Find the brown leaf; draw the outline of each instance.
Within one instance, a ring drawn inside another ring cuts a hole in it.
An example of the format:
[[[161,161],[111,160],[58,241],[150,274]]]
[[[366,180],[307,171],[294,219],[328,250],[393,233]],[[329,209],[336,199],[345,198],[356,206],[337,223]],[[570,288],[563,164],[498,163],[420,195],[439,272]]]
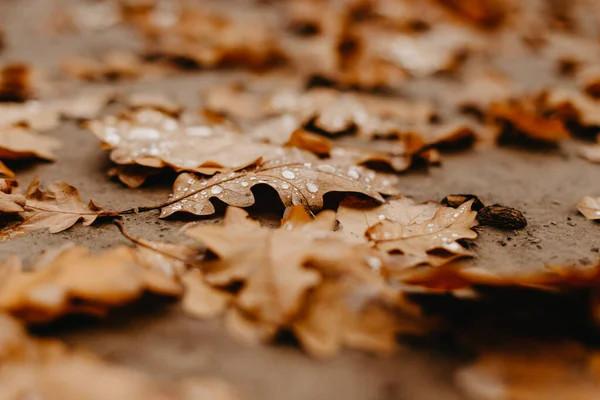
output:
[[[251,188],[259,184],[264,184],[275,188],[285,206],[301,204],[317,211],[323,207],[323,196],[329,192],[352,192],[365,194],[379,201],[384,201],[379,193],[391,194],[395,192],[394,185],[396,181],[393,177],[382,177],[373,172],[357,166],[343,166],[322,162],[299,162],[291,159],[287,160],[266,162],[255,169],[227,174],[219,174],[209,179],[200,179],[195,175],[186,173],[179,175],[174,184],[173,197],[161,211],[161,217],[166,217],[176,212],[186,212],[198,215],[209,215],[215,213],[215,208],[209,199],[216,198],[231,206],[246,207],[253,205],[255,201]]]
[[[332,230],[335,221],[333,212],[325,211],[312,220],[302,206],[295,206],[289,210],[279,229],[262,228],[258,222],[249,220],[247,213],[239,209],[229,208],[222,226],[203,225],[192,228],[188,233],[206,245],[209,250],[217,256],[217,260],[205,264],[205,280],[210,286],[227,287],[240,283],[242,288],[233,295],[233,308],[228,311],[226,321],[227,329],[234,338],[248,344],[256,344],[272,339],[279,329],[292,328],[305,350],[315,357],[326,357],[335,354],[343,345],[376,353],[388,353],[396,349],[396,337],[398,333],[421,333],[431,327],[430,322],[421,317],[419,309],[404,299],[402,294],[390,288],[379,271],[387,261],[386,255],[367,247],[348,242]],[[220,298],[217,303],[220,307],[224,299]]]
[[[495,351],[485,352],[471,365],[459,369],[455,377],[457,385],[470,399],[477,400],[535,400],[539,399],[564,400],[581,400],[597,398],[600,394],[600,374],[598,367],[600,356],[597,352],[586,350],[574,344],[564,344],[545,346],[530,344],[511,351]]]
[[[233,303],[242,310],[267,323],[283,324],[289,321],[297,311],[301,298],[308,289],[318,284],[320,280],[318,273],[305,268],[304,264],[310,259],[311,244],[314,243],[315,236],[331,230],[333,222],[332,214],[324,213],[314,221],[294,229],[286,229],[274,230],[261,227],[259,223],[248,219],[248,214],[243,210],[231,207],[226,212],[223,225],[218,226],[208,225],[193,227],[186,233],[202,243],[220,259],[207,268],[206,280],[213,285],[226,286],[239,281],[246,282]],[[321,223],[325,218],[329,225],[323,228]]]
[[[313,356],[321,358],[333,356],[344,346],[379,354],[388,354],[397,349],[397,334],[421,334],[435,327],[434,321],[423,317],[419,308],[407,300],[402,293],[387,284],[381,272],[388,269],[386,255],[364,246],[351,245],[337,238],[327,238],[321,247],[314,246],[315,256],[310,265],[322,273],[324,282],[308,294],[304,307],[293,325],[293,330],[304,349]]]
[[[281,153],[279,147],[253,141],[235,131],[232,126],[214,124],[204,119],[190,115],[189,121],[178,119],[154,109],[145,108],[126,112],[116,117],[111,116],[89,122],[88,127],[103,143],[108,148],[112,149],[111,158],[115,163],[124,165],[135,164],[147,167],[157,168],[170,167],[176,170],[186,170],[203,172],[225,170],[237,170],[253,164],[262,159],[273,159]]]
[[[493,271],[477,267],[467,267],[460,264],[451,264],[438,268],[428,268],[406,271],[398,275],[403,282],[413,285],[419,285],[431,289],[450,290],[470,288],[474,285],[483,286],[492,286],[514,288],[527,288],[554,292],[568,290],[576,288],[594,288],[600,283],[600,264],[584,269],[572,266],[556,266],[546,265],[545,270],[515,274],[499,274]]]
[[[420,320],[416,309],[398,307],[391,299],[386,299],[376,285],[359,282],[340,281],[325,282],[310,294],[305,309],[294,325],[294,331],[303,347],[310,355],[320,358],[330,357],[339,352],[344,345],[352,348],[379,354],[390,354],[398,348],[396,338],[399,333],[423,334],[428,326]]]
[[[182,301],[182,308],[187,314],[193,317],[203,319],[215,317],[224,313],[232,299],[232,296],[226,292],[214,288],[205,282],[205,276],[198,271],[190,271],[182,276],[182,281],[185,288],[185,292]]]
[[[80,247],[68,247],[54,252],[48,256],[41,256],[31,270],[24,271],[18,259],[8,259],[0,266],[5,275],[0,288],[0,309],[15,315],[28,322],[47,322],[70,313],[88,313],[94,315],[103,315],[112,307],[120,306],[135,300],[142,295],[144,291],[151,291],[160,295],[175,296],[181,294],[181,288],[173,278],[154,268],[140,262],[131,248],[125,247],[118,247],[97,255],[91,254],[90,250]]]
[[[556,117],[546,117],[542,115],[530,104],[526,102],[521,102],[520,104],[500,103],[493,103],[490,109],[490,113],[496,120],[510,124],[518,133],[522,134],[531,139],[538,141],[554,143],[560,140],[568,138],[570,135],[562,120]]]
[[[386,203],[377,206],[354,198],[349,198],[341,202],[337,212],[337,220],[340,222],[341,228],[340,232],[350,239],[359,239],[362,241],[368,241],[367,234],[367,229],[375,225],[384,220],[393,221],[406,225],[422,223],[432,218],[440,207],[439,204],[432,202],[421,204],[417,204],[412,200],[406,197],[400,197],[402,198],[390,200]]]
[[[126,97],[125,104],[134,109],[152,108],[167,114],[175,116],[179,115],[183,110],[183,106],[164,94],[159,92],[134,92]]]
[[[32,337],[13,319],[5,315],[0,315],[0,328],[2,332],[0,339],[0,361],[3,367],[0,373],[0,398],[7,400],[20,400],[25,395],[38,398],[72,400],[77,399],[100,400],[122,399],[135,400],[196,400],[201,399],[224,400],[233,400],[237,398],[232,388],[224,382],[214,378],[188,379],[178,382],[164,381],[121,366],[105,362],[87,351],[69,349],[64,343],[51,339],[37,339]]]
[[[0,215],[3,213],[16,213],[24,211],[23,207],[25,206],[25,196],[18,194],[12,194],[12,189],[17,186],[16,181],[12,180],[4,179],[0,179]]]
[[[169,16],[174,19],[173,24],[163,25],[150,14],[136,20],[136,25],[149,40],[150,47],[149,52],[154,55],[159,55],[175,61],[185,60],[189,64],[201,67],[235,66],[266,67],[279,62],[284,57],[278,47],[278,38],[274,34],[274,30],[265,19],[257,19],[251,16],[235,20],[228,16],[211,13],[204,8],[187,5],[180,11]]]
[[[160,169],[140,166],[135,164],[131,165],[119,165],[108,170],[108,176],[116,178],[125,185],[131,188],[137,188],[143,185],[150,177],[158,175],[161,171]]]
[[[110,81],[139,78],[145,71],[145,66],[140,56],[132,52],[124,50],[112,50],[107,53],[99,60],[81,56],[72,57],[63,61],[62,65],[62,69],[64,73],[75,78],[94,82],[103,81]]]
[[[589,97],[579,91],[567,89],[556,89],[549,91],[545,99],[546,106],[564,120],[569,121],[573,120],[584,126],[600,126],[599,109],[600,111],[600,101]]]
[[[471,210],[472,200],[455,209],[448,207],[441,208],[436,211],[432,218],[413,223],[405,221],[394,221],[384,220],[369,228],[366,233],[367,237],[380,249],[388,252],[401,251],[406,260],[401,263],[400,268],[407,268],[423,263],[438,266],[446,263],[458,257],[471,255],[471,254],[456,241],[460,239],[473,239],[477,237],[477,233],[471,229],[474,224],[477,212]],[[442,250],[447,253],[442,255],[430,254],[434,250]],[[409,210],[406,215],[414,215],[413,211]],[[406,208],[416,207],[408,203]]]
[[[54,152],[61,147],[60,142],[53,138],[41,135],[27,128],[14,126],[16,127],[0,127],[0,159],[16,159],[36,157],[47,160],[54,160]]]
[[[594,220],[600,220],[600,198],[598,197],[585,196],[578,201],[577,208],[580,213],[584,215],[587,219]]]
[[[4,239],[10,238],[16,234],[21,234],[35,230],[47,228],[50,233],[56,233],[68,229],[81,219],[84,226],[90,226],[98,217],[117,217],[116,213],[109,211],[105,211],[91,202],[86,206],[81,199],[77,189],[64,182],[56,182],[48,187],[47,191],[40,190],[40,180],[36,178],[31,183],[26,194],[25,211],[20,214],[23,220],[20,224],[3,230],[0,237]]]

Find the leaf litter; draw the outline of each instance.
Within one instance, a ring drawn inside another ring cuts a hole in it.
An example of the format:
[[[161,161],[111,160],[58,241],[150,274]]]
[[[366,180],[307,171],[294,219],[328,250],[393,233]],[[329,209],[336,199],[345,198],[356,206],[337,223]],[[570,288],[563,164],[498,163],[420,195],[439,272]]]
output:
[[[541,273],[504,276],[455,259],[474,255],[464,246],[476,237],[475,223],[519,230],[528,223],[518,210],[496,205],[486,207],[472,195],[449,195],[442,204],[382,196],[399,194],[397,176],[384,172],[406,172],[423,162],[437,166],[446,147],[510,140],[540,148],[547,142],[560,149],[564,140],[598,132],[597,79],[592,68],[600,59],[597,45],[582,18],[594,19],[594,12],[581,13],[578,5],[555,2],[446,1],[338,2],[288,0],[275,10],[278,25],[261,12],[241,20],[223,9],[216,12],[174,2],[110,2],[65,10],[72,29],[107,29],[121,23],[134,27],[147,43],[144,55],[112,49],[98,58],[68,65],[70,73],[84,80],[154,79],[187,68],[276,68],[284,63],[302,77],[296,89],[254,93],[241,85],[205,95],[204,108],[194,112],[161,98],[129,98],[123,113],[96,118],[112,96],[86,96],[49,100],[32,67],[9,64],[0,73],[1,121],[0,159],[52,158],[59,143],[37,132],[57,128],[62,118],[91,120],[86,124],[111,151],[112,173],[129,186],[138,187],[163,168],[179,172],[171,198],[163,204],[115,212],[84,204],[73,187],[57,182],[44,192],[34,183],[24,196],[15,192],[14,173],[1,163],[0,210],[3,218],[32,220],[31,228],[61,232],[81,220],[88,226],[98,219],[160,209],[163,217],[181,211],[201,216],[215,214],[214,200],[229,204],[223,225],[198,225],[187,232],[207,249],[133,238],[134,248],[116,247],[97,255],[82,247],[51,249],[26,271],[14,257],[2,265],[0,292],[4,311],[28,322],[47,322],[72,313],[106,314],[110,309],[137,300],[146,292],[182,298],[182,307],[191,317],[208,318],[224,314],[226,327],[234,338],[253,343],[275,340],[281,332],[292,333],[306,352],[317,357],[331,357],[344,346],[386,355],[398,348],[398,333],[425,335],[438,330],[440,322],[427,317],[412,294],[426,295],[434,303],[441,294],[448,305],[456,300],[461,318],[445,314],[443,319],[463,336],[456,323],[480,304],[484,310],[494,290],[514,291],[497,295],[508,310],[517,290],[549,293],[567,301],[573,292],[589,296],[588,318],[597,324],[599,268],[593,261],[588,269],[549,266]],[[458,372],[456,385],[473,399],[592,398],[598,392],[594,351],[569,348],[556,359],[554,346],[529,358],[477,347],[478,361]],[[12,360],[5,372],[38,383],[36,397],[60,389],[65,398],[83,398],[76,380],[57,382],[56,375],[74,365],[120,384],[108,386],[97,398],[119,397],[121,389],[130,398],[192,398],[188,387],[164,394],[151,379],[66,352],[49,360]],[[564,80],[574,79],[577,86],[525,90],[491,66],[500,58],[519,59],[524,53],[552,61]],[[273,187],[288,210],[279,229],[264,228],[240,209],[264,201],[251,190],[260,183]],[[597,198],[585,197],[576,207],[585,217],[596,220]],[[336,213],[323,209],[325,195],[334,192],[346,193]],[[581,146],[580,155],[596,163],[596,145]],[[231,398],[200,384],[193,393],[209,393],[212,398]],[[414,94],[431,84],[436,90],[435,101]],[[20,379],[9,379],[7,388],[21,391]],[[86,12],[107,6],[107,13]],[[15,322],[2,322],[13,333]],[[91,16],[108,15],[103,22]],[[465,301],[463,290],[473,291]]]

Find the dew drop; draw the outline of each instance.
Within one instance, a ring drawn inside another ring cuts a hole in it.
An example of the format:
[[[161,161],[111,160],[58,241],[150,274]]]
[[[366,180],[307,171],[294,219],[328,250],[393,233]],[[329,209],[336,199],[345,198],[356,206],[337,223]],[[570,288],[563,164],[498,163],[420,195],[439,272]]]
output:
[[[211,191],[210,189],[211,193],[216,195],[222,193],[223,191],[223,187],[217,185],[213,187],[212,186]]]
[[[242,181],[241,184],[242,187],[248,187],[249,183],[246,181]]]
[[[369,256],[365,260],[368,266],[375,271],[379,272],[383,264],[381,259],[377,257],[373,256]]]
[[[321,164],[317,166],[317,170],[327,173],[334,173],[336,168],[329,164]]]
[[[283,170],[281,173],[282,176],[287,179],[293,179],[295,178],[295,174],[291,170],[285,169],[287,170]]]
[[[284,182],[280,184],[280,187],[283,189],[287,189],[291,186],[288,183]]]
[[[359,179],[360,177],[360,176],[359,172],[355,169],[350,169],[349,171],[348,169],[347,175],[351,178],[355,179]]]
[[[318,192],[319,188],[316,184],[312,182],[308,182],[307,184],[306,182],[306,188],[310,193],[314,193]]]

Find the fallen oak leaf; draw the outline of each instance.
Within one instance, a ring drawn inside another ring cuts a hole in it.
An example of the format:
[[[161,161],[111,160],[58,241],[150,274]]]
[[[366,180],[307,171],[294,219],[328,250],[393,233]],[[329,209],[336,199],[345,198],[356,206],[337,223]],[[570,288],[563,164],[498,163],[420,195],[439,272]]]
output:
[[[125,230],[120,221],[115,221],[115,224],[126,238],[137,245],[133,250],[134,256],[139,263],[162,272],[158,279],[163,275],[171,277],[174,282],[181,282],[184,288],[184,292],[182,300],[182,308],[187,314],[197,318],[210,318],[222,314],[230,303],[231,297],[229,293],[214,288],[205,282],[204,274],[200,272],[202,268],[201,262],[204,258],[204,251],[184,245],[167,243],[153,242],[130,236]]]
[[[456,209],[448,207],[439,208],[431,219],[414,223],[399,222],[384,220],[369,228],[366,233],[368,239],[374,243],[376,247],[387,252],[400,251],[406,259],[401,262],[398,268],[409,268],[424,263],[436,266],[442,265],[458,257],[469,256],[469,252],[456,241],[462,239],[473,239],[477,238],[477,233],[471,229],[475,222],[477,212],[471,210],[472,199]],[[429,254],[435,250],[444,250],[449,255],[441,255]]]
[[[537,110],[535,105],[527,101],[523,101],[518,103],[511,103],[507,102],[501,103],[496,102],[491,105],[489,111],[490,115],[497,121],[502,123],[506,123],[516,131],[505,130],[504,135],[500,139],[512,134],[521,134],[532,140],[550,143],[555,143],[563,139],[568,139],[570,135],[562,120],[555,116],[544,116]]]
[[[189,121],[177,118],[152,108],[144,108],[127,111],[118,116],[108,116],[100,120],[92,120],[87,123],[88,129],[103,142],[104,147],[111,149],[111,161],[121,165],[137,165],[154,168],[170,167],[177,171],[186,170],[213,174],[218,171],[242,169],[256,163],[262,159],[271,159],[281,155],[283,151],[277,146],[255,142],[237,132],[233,126],[216,124],[200,116],[190,116]]]
[[[58,233],[71,227],[81,219],[84,226],[90,226],[97,218],[104,217],[114,218],[119,215],[114,212],[105,210],[95,205],[92,201],[86,206],[81,199],[77,189],[64,182],[56,182],[48,187],[46,191],[40,190],[40,181],[36,178],[31,183],[26,192],[25,199],[24,212],[20,213],[23,221],[16,225],[5,229],[0,233],[0,238],[6,239],[35,230],[47,228],[50,233]]]
[[[304,293],[319,283],[320,279],[319,274],[303,266],[310,259],[315,237],[331,231],[334,221],[332,213],[321,213],[315,221],[307,222],[295,213],[289,215],[287,221],[293,224],[300,218],[301,226],[295,228],[274,230],[261,227],[259,222],[250,220],[247,213],[241,209],[229,207],[226,212],[223,225],[205,225],[192,228],[185,233],[202,243],[219,258],[210,265],[205,265],[206,279],[211,285],[226,286],[239,281],[246,282],[233,302],[237,307],[261,321],[279,325],[288,323],[297,311]]]
[[[374,172],[358,166],[341,166],[324,162],[297,162],[285,160],[274,160],[263,164],[254,169],[217,175],[209,179],[200,179],[196,175],[185,173],[178,176],[173,187],[173,198],[163,205],[160,216],[164,218],[176,212],[185,212],[197,215],[212,215],[215,211],[214,205],[210,202],[210,198],[216,198],[231,206],[246,207],[253,205],[256,201],[251,190],[255,185],[262,184],[270,186],[276,190],[285,206],[301,204],[314,211],[323,208],[323,196],[330,192],[352,192],[365,194],[382,203],[383,199],[380,193],[387,194],[395,194],[395,177],[380,177]],[[159,207],[140,208],[139,210],[154,209]]]
[[[584,215],[587,219],[594,220],[600,220],[600,198],[598,197],[585,196],[578,201],[577,208],[580,213]]]
[[[306,304],[293,326],[293,330],[304,349],[311,355],[318,358],[328,358],[339,352],[344,345],[353,348],[378,354],[388,355],[398,349],[397,338],[398,333],[409,334],[423,334],[432,328],[421,317],[417,308],[401,301],[385,298],[377,284],[341,279],[326,281],[309,294]]]
[[[226,314],[227,329],[234,338],[248,344],[257,344],[271,339],[280,329],[292,329],[305,351],[316,357],[327,357],[333,355],[344,345],[376,353],[389,353],[396,348],[397,333],[421,333],[431,327],[430,321],[423,319],[418,308],[403,297],[401,293],[388,287],[379,270],[385,262],[385,254],[348,242],[332,231],[335,215],[329,211],[322,212],[313,220],[302,206],[295,206],[289,210],[279,229],[262,228],[258,222],[248,220],[248,214],[239,209],[228,208],[223,226],[204,225],[189,229],[190,235],[204,243],[217,256],[217,260],[205,265],[207,283],[216,286],[229,286],[236,283],[243,283],[232,299],[233,306]]]
[[[120,306],[135,300],[147,291],[166,296],[177,296],[181,294],[181,287],[173,278],[154,268],[140,263],[130,247],[118,247],[97,255],[91,254],[90,250],[82,247],[67,247],[45,257],[41,256],[30,270],[24,271],[19,259],[9,258],[1,266],[4,277],[0,286],[0,310],[10,313],[28,322],[38,323],[50,321],[70,313],[85,313],[95,315],[104,315],[110,308]]]
[[[12,160],[16,159],[37,157],[46,160],[54,160],[54,151],[61,147],[60,142],[54,138],[43,136],[25,127],[14,126],[10,127],[0,127],[0,160]]]
[[[369,228],[384,220],[395,221],[406,225],[422,223],[432,218],[441,205],[432,202],[417,204],[412,199],[405,197],[401,197],[397,199],[391,199],[385,203],[380,205],[375,205],[371,202],[366,201],[356,198],[350,197],[342,201],[338,208],[336,217],[340,224],[340,228],[339,232],[350,239],[358,239],[364,242],[368,241],[366,233]]]

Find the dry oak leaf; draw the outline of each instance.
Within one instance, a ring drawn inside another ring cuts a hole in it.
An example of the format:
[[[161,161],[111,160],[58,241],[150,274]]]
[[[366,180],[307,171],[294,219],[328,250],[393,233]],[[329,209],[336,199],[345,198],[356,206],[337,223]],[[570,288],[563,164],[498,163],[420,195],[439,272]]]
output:
[[[544,99],[545,105],[549,110],[554,112],[562,119],[566,121],[575,121],[584,126],[600,126],[600,101],[590,97],[580,91],[563,88],[550,90],[546,93]]]
[[[116,163],[125,165],[136,164],[147,167],[157,168],[170,167],[176,170],[186,170],[211,173],[221,170],[234,170],[243,168],[253,164],[262,159],[270,159],[281,155],[283,151],[279,147],[253,141],[237,132],[233,127],[205,121],[199,116],[189,116],[191,120],[179,119],[155,109],[145,108],[125,112],[118,116],[108,116],[103,119],[90,121],[87,126],[103,143],[104,147],[111,149],[111,160]]]
[[[4,400],[19,400],[25,398],[37,398],[49,400],[112,400],[117,399],[140,400],[234,400],[238,398],[233,388],[225,382],[215,378],[190,378],[180,381],[165,381],[143,374],[138,371],[104,361],[88,351],[68,348],[65,343],[52,339],[40,339],[29,336],[25,329],[13,319],[5,315],[0,315],[0,363],[3,367],[0,371],[0,397]]]
[[[293,325],[293,330],[304,349],[313,357],[326,358],[337,354],[343,346],[384,355],[394,352],[398,348],[397,338],[398,334],[423,334],[432,329],[430,325],[422,318],[418,309],[405,300],[390,298],[382,293],[381,284],[350,279],[326,280],[309,294],[304,308]]]
[[[337,211],[337,219],[340,224],[340,228],[339,232],[350,239],[359,240],[365,242],[369,241],[366,235],[367,229],[385,220],[398,222],[405,225],[422,223],[433,218],[437,210],[441,208],[440,204],[433,202],[418,204],[411,199],[406,197],[401,197],[397,199],[390,199],[385,204],[377,205],[357,198],[349,197],[341,202]]]
[[[265,19],[257,19],[247,15],[242,19],[234,20],[227,16],[211,13],[197,7],[186,6],[166,17],[173,21],[167,25],[157,22],[161,20],[152,13],[148,13],[144,18],[139,18],[134,22],[149,40],[149,53],[177,61],[184,60],[199,67],[207,67],[230,66],[265,67],[282,60],[283,56],[278,47],[278,37],[274,34],[274,30]]]
[[[328,155],[332,163],[356,165],[375,165],[384,164],[397,171],[403,171],[411,167],[414,150],[410,149],[411,143],[419,148],[423,148],[423,142],[419,139],[413,140],[413,135],[407,135],[400,139],[384,140],[370,140],[344,139],[330,140],[322,136],[303,130],[296,130],[291,135],[286,145],[306,150],[320,156]]]
[[[555,344],[550,347],[530,343],[513,350],[484,352],[470,365],[460,368],[454,377],[457,384],[469,400],[535,400],[539,399],[558,400],[590,400],[600,397],[600,353],[585,349],[572,343]]]
[[[209,318],[222,314],[230,302],[231,297],[228,293],[214,288],[205,282],[204,275],[200,271],[202,261],[204,257],[204,251],[184,245],[149,241],[139,238],[133,237],[126,233],[121,223],[116,223],[123,235],[137,245],[133,250],[134,256],[138,263],[151,269],[161,271],[163,275],[172,278],[173,282],[181,282],[185,290],[182,300],[182,308],[189,315],[199,318]]]
[[[385,254],[362,245],[351,245],[346,241],[337,237],[324,237],[321,241],[322,246],[314,246],[315,255],[309,265],[323,276],[323,282],[308,294],[303,307],[293,324],[293,331],[304,349],[312,356],[321,358],[333,356],[344,346],[379,354],[389,354],[398,348],[397,338],[398,334],[422,334],[435,328],[435,321],[423,317],[420,308],[406,299],[402,292],[388,285],[381,272],[388,269],[388,258]]]
[[[600,282],[600,264],[584,269],[579,267],[546,265],[544,269],[534,272],[519,274],[500,274],[490,270],[477,267],[466,267],[459,264],[450,264],[439,268],[427,268],[404,271],[399,276],[401,281],[411,285],[440,290],[450,290],[470,288],[474,285],[483,286],[492,286],[512,288],[526,288],[554,292],[567,291],[573,289],[595,289]]]
[[[90,250],[82,247],[67,247],[52,251],[40,257],[30,270],[24,271],[18,258],[8,258],[0,267],[3,277],[0,287],[0,309],[28,322],[38,323],[50,321],[70,313],[86,313],[94,315],[104,315],[112,307],[121,306],[137,299],[146,291],[166,296],[179,296],[182,291],[181,286],[173,277],[154,267],[140,263],[134,251],[128,247],[118,247],[97,255],[92,254]]]
[[[585,196],[578,201],[577,208],[580,213],[584,215],[587,219],[594,220],[600,220],[600,197]]]
[[[202,243],[219,259],[204,267],[207,281],[212,285],[227,286],[237,282],[244,282],[244,286],[237,295],[234,301],[235,306],[259,320],[268,323],[280,325],[288,323],[298,310],[302,298],[306,291],[320,283],[320,275],[304,266],[312,257],[316,239],[331,232],[335,221],[333,213],[327,212],[319,214],[315,220],[307,223],[305,218],[306,214],[293,211],[283,223],[281,229],[275,230],[261,227],[258,221],[250,220],[247,213],[240,208],[228,207],[222,225],[205,225],[192,228],[185,233]]]
[[[57,139],[41,135],[25,127],[12,126],[10,127],[0,127],[0,160],[10,160],[35,157],[47,160],[54,160],[54,152],[62,146]]]
[[[477,233],[471,229],[475,224],[476,212],[471,210],[472,200],[456,208],[444,207],[438,209],[430,219],[423,220],[422,214],[418,214],[422,206],[417,205],[418,209],[414,212],[410,210],[406,211],[407,216],[415,218],[418,222],[412,222],[404,220],[396,221],[385,219],[368,229],[366,233],[367,237],[380,249],[388,252],[399,251],[403,254],[403,259],[398,267],[403,268],[411,267],[424,263],[434,266],[440,266],[458,257],[469,256],[470,252],[460,245],[457,241],[461,239],[473,239],[477,238]],[[430,254],[434,251],[444,251],[446,254]],[[407,208],[412,207],[408,203]],[[416,211],[417,216],[413,217]],[[426,206],[425,210],[429,211]]]
[[[115,217],[119,215],[110,211],[106,211],[96,205],[92,201],[86,206],[81,199],[77,189],[64,182],[56,182],[49,186],[46,191],[40,190],[40,181],[36,178],[31,183],[26,192],[25,212],[21,213],[23,221],[17,225],[5,230],[0,233],[0,238],[6,239],[16,234],[21,234],[31,231],[47,228],[50,233],[56,233],[68,229],[82,219],[84,226],[90,226],[98,217]]]
[[[24,211],[23,207],[25,206],[25,196],[18,194],[13,194],[12,192],[13,188],[17,187],[18,185],[16,181],[8,179],[0,179],[0,215],[3,213],[16,213]]]
[[[526,101],[518,103],[493,103],[490,107],[489,111],[493,118],[498,121],[507,123],[516,130],[516,132],[524,135],[528,138],[537,141],[553,143],[571,136],[561,119],[555,116],[547,117],[540,114],[534,105]]]
[[[209,179],[201,179],[194,174],[184,173],[179,175],[174,184],[172,197],[161,210],[160,217],[166,217],[176,212],[185,212],[197,215],[210,215],[216,212],[210,198],[216,198],[234,207],[249,207],[256,201],[251,190],[255,185],[264,184],[270,186],[277,191],[284,206],[303,205],[314,211],[319,210],[323,207],[323,196],[330,192],[347,192],[362,193],[382,202],[383,198],[381,194],[396,194],[395,185],[398,179],[393,176],[383,176],[359,166],[340,166],[325,162],[297,162],[283,159],[267,162],[253,169],[217,175]]]

